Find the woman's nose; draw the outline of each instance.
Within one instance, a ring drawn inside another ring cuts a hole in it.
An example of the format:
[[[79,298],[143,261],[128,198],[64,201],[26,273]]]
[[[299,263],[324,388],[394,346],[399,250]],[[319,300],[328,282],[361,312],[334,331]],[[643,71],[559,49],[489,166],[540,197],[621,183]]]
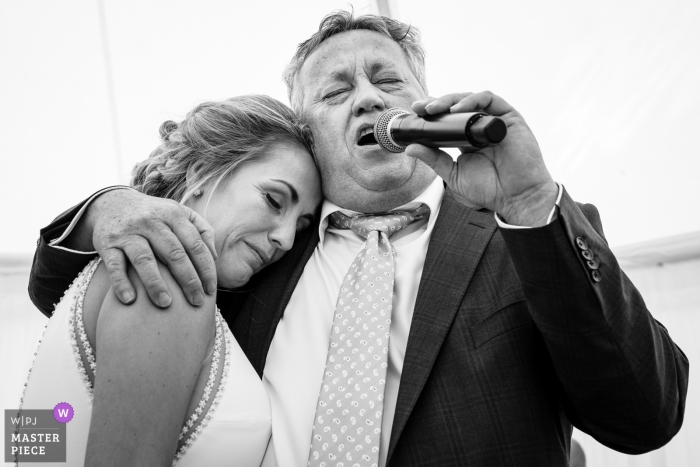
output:
[[[271,231],[269,237],[271,242],[279,249],[286,251],[290,250],[292,247],[294,242],[296,231],[296,222],[284,221]]]

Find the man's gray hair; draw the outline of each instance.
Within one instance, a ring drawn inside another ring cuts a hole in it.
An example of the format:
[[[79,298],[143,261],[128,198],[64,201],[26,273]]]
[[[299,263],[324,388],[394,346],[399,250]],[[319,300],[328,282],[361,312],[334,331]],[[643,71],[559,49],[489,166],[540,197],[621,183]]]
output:
[[[326,16],[320,23],[318,31],[307,40],[299,45],[293,58],[284,71],[283,78],[286,84],[289,98],[292,108],[298,113],[302,110],[303,95],[297,84],[299,72],[308,56],[327,39],[339,33],[355,30],[367,30],[377,32],[395,41],[405,53],[411,70],[426,94],[428,94],[425,73],[425,53],[420,40],[420,32],[416,28],[396,20],[384,16],[374,15],[366,15],[355,17],[353,11],[337,10]]]

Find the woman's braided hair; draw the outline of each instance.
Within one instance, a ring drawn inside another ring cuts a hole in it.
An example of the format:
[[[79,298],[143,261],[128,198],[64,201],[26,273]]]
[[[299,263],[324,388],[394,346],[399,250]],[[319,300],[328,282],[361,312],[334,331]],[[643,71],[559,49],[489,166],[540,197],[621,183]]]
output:
[[[165,121],[160,127],[161,143],[147,159],[137,164],[133,169],[131,184],[138,190],[148,195],[176,200],[183,203],[196,191],[210,187],[213,182],[212,193],[223,178],[232,172],[239,164],[253,160],[265,154],[275,144],[296,144],[312,153],[312,138],[310,128],[303,124],[287,106],[269,96],[261,95],[246,95],[220,101],[202,103],[189,112],[182,122]]]

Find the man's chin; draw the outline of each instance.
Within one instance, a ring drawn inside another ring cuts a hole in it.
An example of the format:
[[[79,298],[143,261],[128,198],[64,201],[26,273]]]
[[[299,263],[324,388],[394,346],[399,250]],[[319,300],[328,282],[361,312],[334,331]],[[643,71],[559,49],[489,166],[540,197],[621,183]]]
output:
[[[356,183],[363,189],[371,192],[384,193],[399,189],[409,181],[413,172],[412,168],[401,167],[402,170],[387,170],[383,167],[377,167],[374,169],[357,174],[357,177],[354,177]]]

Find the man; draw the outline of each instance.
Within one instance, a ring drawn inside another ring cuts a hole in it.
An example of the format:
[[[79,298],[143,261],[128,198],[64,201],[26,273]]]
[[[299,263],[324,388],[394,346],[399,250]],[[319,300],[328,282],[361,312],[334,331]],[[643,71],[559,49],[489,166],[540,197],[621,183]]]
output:
[[[355,17],[341,11],[326,18],[315,36],[300,46],[285,75],[294,109],[312,126],[325,197],[320,224],[298,238],[295,246],[280,262],[261,273],[249,292],[218,299],[229,325],[269,390],[273,416],[273,437],[265,465],[295,466],[310,465],[568,465],[572,423],[608,446],[625,453],[640,453],[663,446],[681,428],[687,387],[688,361],[664,328],[651,317],[637,291],[622,272],[604,239],[598,213],[592,205],[577,205],[549,175],[536,142],[520,113],[493,93],[465,93],[427,99],[422,51],[416,31],[397,21],[375,16]],[[185,210],[125,189],[97,194],[43,230],[30,284],[32,299],[46,312],[84,262],[64,248],[90,251],[94,245],[107,264],[117,294],[127,303],[135,296],[124,274],[126,255],[142,277],[154,302],[166,307],[170,299],[157,274],[153,252],[168,265],[195,305],[214,286],[206,223]],[[509,135],[499,146],[460,156],[456,164],[446,153],[413,144],[402,154],[387,153],[365,137],[381,110],[397,106],[423,115],[481,110],[505,119]],[[351,320],[375,323],[380,314],[358,303],[375,272],[370,257],[393,284],[384,331],[390,340],[369,342]],[[356,235],[357,223],[374,222],[389,210],[415,220],[390,236],[373,230]],[[365,380],[374,394],[352,389]]]

